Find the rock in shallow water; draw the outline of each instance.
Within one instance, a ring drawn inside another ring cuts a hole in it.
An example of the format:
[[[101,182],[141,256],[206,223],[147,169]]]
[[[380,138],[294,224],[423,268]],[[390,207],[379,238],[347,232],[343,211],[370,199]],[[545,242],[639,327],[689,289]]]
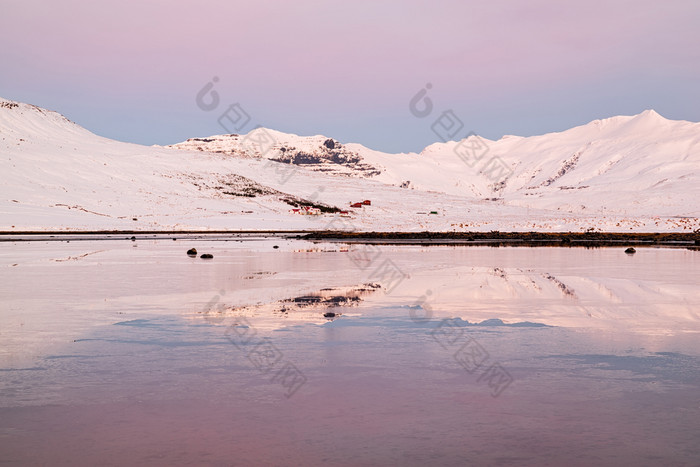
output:
[[[197,254],[197,250],[194,248],[190,248],[192,249],[187,250],[187,255],[192,256],[196,256]]]
[[[626,255],[627,254],[634,254],[636,253],[636,249],[632,247],[630,247],[625,250]]]

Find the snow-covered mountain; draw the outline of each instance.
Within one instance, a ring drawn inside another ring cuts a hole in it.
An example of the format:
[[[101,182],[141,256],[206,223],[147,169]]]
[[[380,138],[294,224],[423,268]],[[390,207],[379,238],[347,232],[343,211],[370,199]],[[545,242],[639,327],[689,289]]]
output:
[[[0,158],[3,176],[0,198],[1,231],[72,229],[238,229],[255,230],[338,229],[419,231],[428,230],[533,230],[687,231],[699,228],[700,124],[667,120],[650,110],[633,117],[613,117],[561,132],[526,138],[507,136],[493,142],[474,135],[462,141],[432,144],[419,154],[388,154],[323,136],[302,137],[259,128],[245,135],[226,135],[192,139],[169,147],[150,147],[114,141],[98,136],[55,113],[31,105],[0,99]],[[350,209],[350,203],[371,199],[371,205]],[[302,215],[308,207],[319,215]]]
[[[343,144],[324,136],[302,137],[260,128],[245,136],[222,135],[191,139],[170,147],[261,158],[294,164],[307,169],[376,179],[388,184],[504,202],[527,207],[582,212],[636,213],[652,206],[658,215],[697,216],[700,208],[696,200],[700,199],[700,124],[666,119],[651,109],[634,116],[620,116],[599,120],[563,132],[531,137],[505,136],[497,141],[486,140],[475,135],[461,141],[431,144],[418,154],[388,154],[371,150],[359,144]],[[264,152],[247,141],[266,139],[273,141]]]

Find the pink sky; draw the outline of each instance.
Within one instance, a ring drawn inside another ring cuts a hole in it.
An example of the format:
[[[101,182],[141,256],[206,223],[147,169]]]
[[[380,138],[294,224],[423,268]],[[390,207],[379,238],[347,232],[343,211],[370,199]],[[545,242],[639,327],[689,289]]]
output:
[[[594,119],[619,114],[633,114],[652,107],[667,118],[699,121],[700,44],[700,2],[692,1],[519,1],[468,2],[460,1],[280,1],[236,2],[29,0],[4,0],[0,6],[4,26],[0,30],[0,96],[55,109],[98,134],[134,142],[163,144],[223,132],[216,122],[219,111],[205,112],[195,106],[195,94],[214,76],[221,78],[215,87],[224,105],[238,101],[258,124],[298,134],[322,134],[388,151],[417,150],[434,141],[430,118],[418,119],[408,112],[408,101],[429,81],[433,86],[430,95],[437,111],[453,109],[470,129],[492,139],[508,133],[527,135],[559,130]]]

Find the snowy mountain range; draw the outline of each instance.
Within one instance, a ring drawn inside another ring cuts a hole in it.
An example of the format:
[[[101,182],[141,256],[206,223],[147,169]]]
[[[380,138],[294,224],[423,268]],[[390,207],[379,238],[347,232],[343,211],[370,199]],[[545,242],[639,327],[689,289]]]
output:
[[[3,173],[0,203],[2,231],[49,230],[169,230],[173,229],[288,230],[345,229],[394,231],[533,230],[556,231],[688,231],[700,228],[700,123],[667,120],[651,109],[634,116],[619,116],[596,121],[561,132],[529,137],[506,136],[494,142],[473,134],[464,140],[434,143],[419,153],[389,154],[324,136],[302,137],[259,127],[245,135],[219,135],[195,138],[165,147],[130,144],[99,137],[57,113],[26,104],[0,99],[0,157]],[[349,207],[367,199],[371,204]]]

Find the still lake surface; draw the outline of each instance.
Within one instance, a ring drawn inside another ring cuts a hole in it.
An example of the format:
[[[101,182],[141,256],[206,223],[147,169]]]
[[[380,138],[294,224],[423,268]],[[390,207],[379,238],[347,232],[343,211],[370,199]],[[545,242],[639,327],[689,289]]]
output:
[[[683,248],[638,248],[636,255],[626,255],[623,248],[531,248],[383,246],[347,245],[261,237],[177,237],[98,240],[0,242],[0,465],[684,465],[700,465],[700,254]],[[185,255],[190,247],[215,256],[211,261]]]

